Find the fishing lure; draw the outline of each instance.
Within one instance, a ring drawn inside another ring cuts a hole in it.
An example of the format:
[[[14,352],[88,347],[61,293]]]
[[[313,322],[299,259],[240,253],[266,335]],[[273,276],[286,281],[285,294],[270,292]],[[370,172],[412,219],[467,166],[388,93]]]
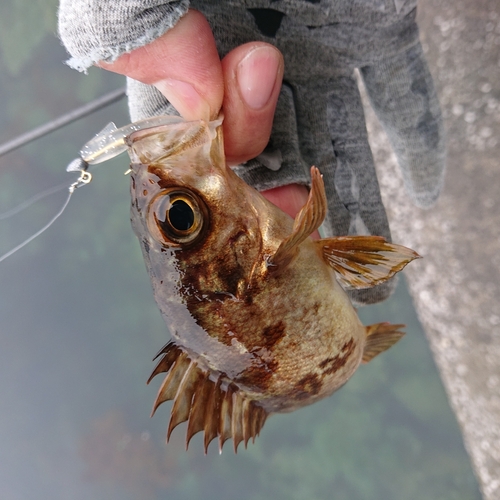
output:
[[[142,120],[119,128],[112,122],[107,125],[93,138],[84,145],[80,151],[79,156],[70,162],[66,168],[67,172],[78,173],[79,177],[69,185],[64,183],[46,190],[0,215],[0,220],[4,220],[24,210],[36,202],[63,189],[67,189],[68,194],[62,206],[49,222],[24,241],[7,252],[0,256],[0,262],[4,261],[46,231],[63,213],[67,207],[75,190],[92,182],[92,175],[88,170],[93,166],[111,159],[125,152],[128,148],[126,140],[133,132],[171,123],[182,122],[182,118],[175,116],[159,116]],[[14,141],[17,148],[20,141]],[[14,148],[5,149],[4,153]]]

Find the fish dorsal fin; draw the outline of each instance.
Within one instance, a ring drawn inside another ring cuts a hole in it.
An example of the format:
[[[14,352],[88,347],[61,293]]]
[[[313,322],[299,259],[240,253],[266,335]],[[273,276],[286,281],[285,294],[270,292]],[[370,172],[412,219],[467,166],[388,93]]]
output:
[[[404,246],[389,243],[381,236],[344,236],[318,240],[314,243],[321,247],[325,260],[336,272],[338,281],[347,289],[358,289],[369,288],[386,281],[406,266],[409,262],[420,257],[416,252]]]
[[[188,421],[186,443],[186,449],[193,435],[204,430],[204,446],[206,454],[210,443],[214,438],[219,437],[219,448],[221,452],[225,441],[232,437],[235,453],[240,442],[244,440],[245,448],[250,438],[254,441],[265,423],[267,412],[260,406],[246,397],[242,391],[223,374],[202,368],[193,360],[187,352],[173,342],[169,342],[156,357],[161,356],[147,383],[159,373],[167,373],[156,398],[152,414],[164,401],[173,400],[173,404],[167,434],[167,443],[174,428],[183,421]]]
[[[406,326],[402,324],[393,325],[387,322],[375,324],[366,327],[366,335],[367,335],[362,358],[362,363],[367,363],[379,354],[388,349],[403,337],[405,333],[400,330]]]
[[[312,233],[319,228],[325,218],[327,211],[327,202],[326,195],[321,173],[314,165],[311,169],[311,187],[307,201],[295,218],[292,233],[282,241],[274,255],[269,259],[269,266],[276,266],[281,269],[292,261],[297,253],[298,246]]]

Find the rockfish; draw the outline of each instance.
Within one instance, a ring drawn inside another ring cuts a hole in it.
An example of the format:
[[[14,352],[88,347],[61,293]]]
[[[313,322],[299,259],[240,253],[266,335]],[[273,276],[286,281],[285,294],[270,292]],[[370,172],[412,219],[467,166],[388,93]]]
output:
[[[187,421],[187,445],[194,434],[203,430],[205,453],[212,439],[218,437],[220,450],[227,439],[233,438],[235,452],[240,442],[256,438],[269,414],[291,411],[329,396],[351,377],[361,362],[367,362],[402,338],[401,325],[380,324],[364,327],[343,288],[369,288],[388,279],[419,255],[410,249],[389,243],[377,236],[347,236],[313,240],[309,235],[317,230],[326,216],[327,204],[322,177],[317,168],[311,167],[311,188],[307,202],[294,220],[239,178],[225,163],[221,120],[186,122],[176,117],[172,123],[132,133],[127,139],[131,164],[132,225],[141,245],[157,303],[173,339],[157,354],[160,359],[150,378],[160,373],[167,373],[158,393],[153,410],[166,400],[174,400],[166,439],[180,422]]]

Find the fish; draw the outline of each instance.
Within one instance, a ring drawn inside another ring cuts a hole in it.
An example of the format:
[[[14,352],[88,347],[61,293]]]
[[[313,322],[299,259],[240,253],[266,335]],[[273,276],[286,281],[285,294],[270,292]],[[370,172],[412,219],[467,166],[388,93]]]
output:
[[[175,426],[187,421],[186,450],[193,435],[203,431],[205,454],[212,440],[218,439],[220,452],[226,440],[232,439],[235,453],[241,442],[255,441],[269,415],[298,409],[327,397],[344,385],[362,363],[366,363],[396,343],[404,334],[402,325],[381,323],[364,327],[345,290],[372,287],[389,279],[419,255],[411,249],[390,243],[380,236],[348,236],[314,239],[309,236],[320,227],[327,213],[327,201],[322,176],[318,168],[310,167],[311,185],[307,201],[294,219],[267,200],[263,195],[240,179],[225,162],[222,119],[211,121],[177,121],[134,132],[127,137],[131,177],[131,223],[140,244],[157,303],[172,338],[156,355],[157,363],[147,383],[160,374],[166,374],[153,405],[153,414],[162,403],[173,400],[167,432],[167,443]]]

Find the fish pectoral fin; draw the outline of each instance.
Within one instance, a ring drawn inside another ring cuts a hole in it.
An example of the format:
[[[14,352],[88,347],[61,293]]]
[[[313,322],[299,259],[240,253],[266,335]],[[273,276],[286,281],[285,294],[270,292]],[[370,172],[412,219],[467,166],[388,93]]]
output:
[[[316,240],[315,244],[321,247],[325,261],[335,270],[338,280],[345,289],[358,289],[369,288],[386,281],[406,266],[410,261],[421,257],[416,252],[404,246],[389,243],[381,236],[343,236]]]
[[[366,327],[366,335],[367,335],[362,358],[362,363],[367,363],[379,354],[388,349],[403,337],[405,333],[400,330],[406,326],[402,324],[394,325],[386,322],[371,325]]]
[[[282,268],[290,263],[296,255],[298,247],[307,237],[320,227],[327,213],[327,200],[322,176],[318,168],[313,166],[311,169],[311,187],[307,201],[295,218],[292,233],[282,241],[274,255],[269,260],[269,265]]]
[[[148,382],[159,373],[167,373],[156,398],[152,414],[164,401],[173,400],[173,404],[167,434],[167,443],[174,428],[182,422],[188,421],[186,443],[186,449],[193,435],[204,430],[204,446],[206,454],[210,443],[214,438],[219,437],[219,448],[221,452],[225,441],[232,437],[235,453],[240,442],[244,441],[246,447],[250,438],[254,441],[265,423],[267,412],[252,400],[248,399],[242,391],[224,375],[207,369],[203,369],[193,360],[188,352],[174,342],[169,342],[156,357],[161,356]]]

